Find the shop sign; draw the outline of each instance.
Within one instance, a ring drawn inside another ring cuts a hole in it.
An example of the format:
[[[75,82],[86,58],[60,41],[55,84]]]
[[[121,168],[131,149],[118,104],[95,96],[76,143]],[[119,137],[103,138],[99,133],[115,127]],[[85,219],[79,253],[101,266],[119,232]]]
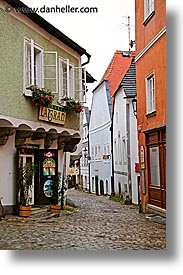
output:
[[[39,120],[41,120],[53,123],[64,125],[65,123],[66,117],[66,113],[60,106],[54,105],[51,107],[46,107],[40,106],[39,113]]]
[[[56,168],[56,164],[54,159],[52,158],[46,158],[43,162],[43,175],[46,176],[54,176],[56,172],[55,170]]]
[[[103,155],[103,160],[109,160],[110,159],[110,155]]]
[[[140,147],[140,165],[142,170],[146,169],[145,168],[145,152],[144,147],[142,144]]]
[[[69,172],[70,176],[71,176],[75,175],[75,170],[72,166],[70,169],[69,167]]]

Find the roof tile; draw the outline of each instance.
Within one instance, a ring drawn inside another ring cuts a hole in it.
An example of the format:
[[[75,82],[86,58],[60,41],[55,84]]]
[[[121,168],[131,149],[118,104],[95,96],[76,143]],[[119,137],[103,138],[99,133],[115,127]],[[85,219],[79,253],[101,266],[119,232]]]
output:
[[[108,80],[110,88],[110,93],[112,98],[113,97],[121,82],[128,70],[131,64],[132,60],[132,59],[135,55],[135,52],[131,52],[131,55],[129,56],[123,56],[123,51],[121,51],[117,50],[114,54],[113,58],[112,58],[110,63],[107,68],[100,82],[100,83],[105,80]]]

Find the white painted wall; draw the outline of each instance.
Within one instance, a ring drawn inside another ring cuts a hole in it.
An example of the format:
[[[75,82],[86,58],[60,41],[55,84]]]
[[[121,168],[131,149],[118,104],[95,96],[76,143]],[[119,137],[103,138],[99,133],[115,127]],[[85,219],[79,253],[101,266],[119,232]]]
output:
[[[85,110],[83,113],[83,123],[82,140],[82,155],[80,159],[80,170],[82,182],[81,181],[83,190],[88,191],[89,191],[89,163],[87,158],[89,154],[88,143],[88,136],[89,128],[87,120]],[[85,149],[86,147],[86,151],[85,153]],[[86,157],[85,155],[86,153]]]
[[[104,181],[103,182],[104,195],[106,193],[111,194],[111,186],[112,166],[111,155],[108,161],[103,160],[104,150],[104,145],[109,144],[109,153],[111,153],[111,131],[110,133],[111,121],[107,97],[106,88],[106,82],[103,82],[94,92],[92,102],[91,115],[89,129],[90,157],[91,155],[90,170],[90,179],[92,190],[92,192],[96,192],[95,177],[98,176],[98,188],[99,194],[101,194],[100,181]],[[93,157],[92,150],[92,146],[94,149],[97,145],[100,149],[100,153],[99,151],[97,158],[95,158],[95,148]],[[106,185],[106,180],[107,182],[107,188]]]
[[[130,134],[131,132],[130,139],[130,143],[131,161],[131,168],[132,174],[131,172],[132,182],[132,201],[134,204],[138,204],[138,184],[137,177],[141,175],[140,174],[135,172],[135,163],[137,163],[139,162],[138,157],[138,141],[137,124],[137,120],[133,113],[133,110],[131,100],[130,103]]]
[[[132,203],[138,204],[138,186],[137,177],[139,174],[135,172],[135,163],[138,163],[138,145],[137,128],[136,119],[133,113],[132,104],[131,99],[125,99],[126,96],[122,87],[115,95],[115,100],[113,118],[113,148],[114,170],[114,185],[115,193],[119,194],[119,183],[121,186],[121,192],[125,192],[125,191],[129,192],[128,171],[128,161],[126,157],[126,164],[124,161],[123,151],[124,149],[124,144],[125,143],[121,142],[122,146],[121,150],[122,152],[122,156],[120,160],[119,139],[120,134],[120,141],[125,140],[126,148],[125,147],[126,153],[127,158],[127,136],[126,113],[126,105],[129,104],[130,132],[130,149],[131,171],[131,175],[132,197]],[[115,150],[115,139],[117,144],[117,156]],[[127,189],[125,188],[127,184]]]
[[[4,146],[0,146],[0,197],[3,197],[2,202],[3,206],[10,205],[16,205],[16,155],[16,151],[14,143],[15,137],[15,135],[11,135],[13,136],[10,136],[7,142]]]
[[[126,100],[122,98],[124,97],[124,92],[122,88],[116,93],[115,98],[113,117],[113,148],[114,170],[114,189],[115,193],[119,194],[119,184],[121,187],[121,192],[129,191],[128,184],[128,177],[127,156],[127,149],[126,116]],[[120,147],[121,145],[121,150],[119,149]]]

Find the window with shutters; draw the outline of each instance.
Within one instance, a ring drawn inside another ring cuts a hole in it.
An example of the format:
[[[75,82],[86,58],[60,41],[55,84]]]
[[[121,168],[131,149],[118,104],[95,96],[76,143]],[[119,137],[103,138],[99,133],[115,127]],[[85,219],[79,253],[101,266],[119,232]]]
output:
[[[28,91],[28,87],[32,85],[36,85],[42,88],[44,87],[49,89],[52,93],[57,93],[58,89],[57,68],[57,52],[48,51],[44,51],[43,47],[42,47],[36,43],[33,39],[29,39],[25,38],[24,41],[24,91],[25,95],[29,95],[27,91]]]
[[[70,59],[64,59],[61,57],[59,57],[59,100],[63,97],[70,97],[78,100],[83,101],[83,97],[85,96],[86,82],[86,72],[84,68],[80,67],[76,67],[68,60]]]
[[[74,65],[69,62],[69,59],[64,59],[60,57],[59,58],[59,98],[66,97],[64,96],[70,97],[74,97]]]
[[[73,98],[80,101],[85,101],[84,97],[86,92],[86,72],[85,68],[81,67],[73,66],[75,65],[69,61],[71,60],[58,56],[57,51],[44,51],[43,47],[39,45],[32,39],[25,38],[24,41],[24,94],[28,96],[32,95],[31,91],[26,89],[32,85],[36,85],[41,88],[45,88],[49,89],[53,93],[58,93],[58,98],[60,99],[65,96]]]

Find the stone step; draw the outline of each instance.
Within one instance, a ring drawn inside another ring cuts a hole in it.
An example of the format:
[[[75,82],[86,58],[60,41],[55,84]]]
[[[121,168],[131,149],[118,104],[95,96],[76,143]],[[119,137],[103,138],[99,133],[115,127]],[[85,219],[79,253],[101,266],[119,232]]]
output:
[[[39,206],[41,207],[37,206],[32,206],[31,209],[31,215],[37,215],[48,211],[48,206],[47,205],[45,206]]]

